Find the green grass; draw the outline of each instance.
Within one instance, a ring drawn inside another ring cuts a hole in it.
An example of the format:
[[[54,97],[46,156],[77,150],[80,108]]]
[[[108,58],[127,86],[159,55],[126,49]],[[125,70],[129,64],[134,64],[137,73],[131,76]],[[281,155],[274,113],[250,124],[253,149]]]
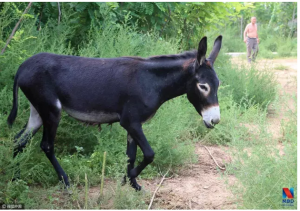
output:
[[[273,68],[276,70],[289,70],[289,67],[285,65],[279,64],[280,65],[277,65]]]
[[[246,65],[242,65],[239,69],[236,65],[230,63],[230,56],[221,53],[214,66],[222,85],[225,86],[229,86],[229,88],[225,90],[227,96],[232,95],[234,102],[239,104],[246,101],[248,102],[252,101],[254,104],[258,104],[260,107],[264,108],[272,101],[276,95],[276,83],[275,78],[272,72],[268,67],[258,69],[255,65],[250,67]]]
[[[241,142],[233,143],[235,142],[230,143],[233,148],[232,154],[235,159],[228,167],[227,174],[232,174],[238,179],[238,183],[232,187],[233,192],[235,192],[238,199],[238,208],[243,209],[297,209],[297,199],[292,207],[286,207],[282,206],[282,188],[286,187],[295,189],[295,200],[297,196],[297,120],[295,112],[296,111],[284,114],[290,118],[288,122],[283,123],[282,128],[284,136],[281,140],[273,139],[271,135],[262,137],[262,134],[269,134],[265,129],[267,125],[266,123],[258,124],[258,131],[257,131],[255,144],[250,144]],[[294,96],[294,102],[296,107],[296,99]],[[284,149],[280,151],[280,146]]]

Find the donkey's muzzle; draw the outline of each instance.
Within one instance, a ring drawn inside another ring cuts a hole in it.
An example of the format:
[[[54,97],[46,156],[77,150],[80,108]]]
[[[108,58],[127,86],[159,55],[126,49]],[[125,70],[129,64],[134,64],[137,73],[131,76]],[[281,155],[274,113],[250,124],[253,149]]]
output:
[[[218,105],[214,106],[212,106],[206,109],[202,110],[202,114],[204,123],[207,128],[213,128],[216,123],[217,125],[220,121],[220,110]]]

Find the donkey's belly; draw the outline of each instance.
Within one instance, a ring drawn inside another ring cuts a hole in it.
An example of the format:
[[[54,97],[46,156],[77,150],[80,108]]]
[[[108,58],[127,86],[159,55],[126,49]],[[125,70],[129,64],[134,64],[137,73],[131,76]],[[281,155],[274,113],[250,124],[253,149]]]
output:
[[[73,110],[74,109],[70,109],[63,106],[63,108],[66,112],[68,114],[74,118],[81,121],[91,123],[111,123],[120,121],[120,117],[118,113],[112,113],[100,111],[85,112]]]

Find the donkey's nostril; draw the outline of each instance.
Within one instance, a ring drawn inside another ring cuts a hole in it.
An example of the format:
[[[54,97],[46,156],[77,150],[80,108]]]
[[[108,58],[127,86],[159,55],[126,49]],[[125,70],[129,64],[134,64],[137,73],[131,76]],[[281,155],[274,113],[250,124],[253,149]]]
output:
[[[218,124],[220,121],[219,117],[218,119],[213,119],[211,120],[212,124]]]

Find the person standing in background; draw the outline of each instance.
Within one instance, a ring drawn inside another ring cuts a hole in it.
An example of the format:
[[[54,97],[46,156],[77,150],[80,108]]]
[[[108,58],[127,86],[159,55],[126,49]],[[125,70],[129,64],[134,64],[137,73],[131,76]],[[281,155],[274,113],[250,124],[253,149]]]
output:
[[[259,40],[257,30],[256,17],[252,17],[251,19],[251,23],[248,24],[245,29],[244,34],[244,42],[246,43],[247,49],[247,58],[249,63],[251,63],[252,60],[254,62],[256,57],[258,53],[258,46]],[[253,51],[252,56],[251,53],[252,49]]]

